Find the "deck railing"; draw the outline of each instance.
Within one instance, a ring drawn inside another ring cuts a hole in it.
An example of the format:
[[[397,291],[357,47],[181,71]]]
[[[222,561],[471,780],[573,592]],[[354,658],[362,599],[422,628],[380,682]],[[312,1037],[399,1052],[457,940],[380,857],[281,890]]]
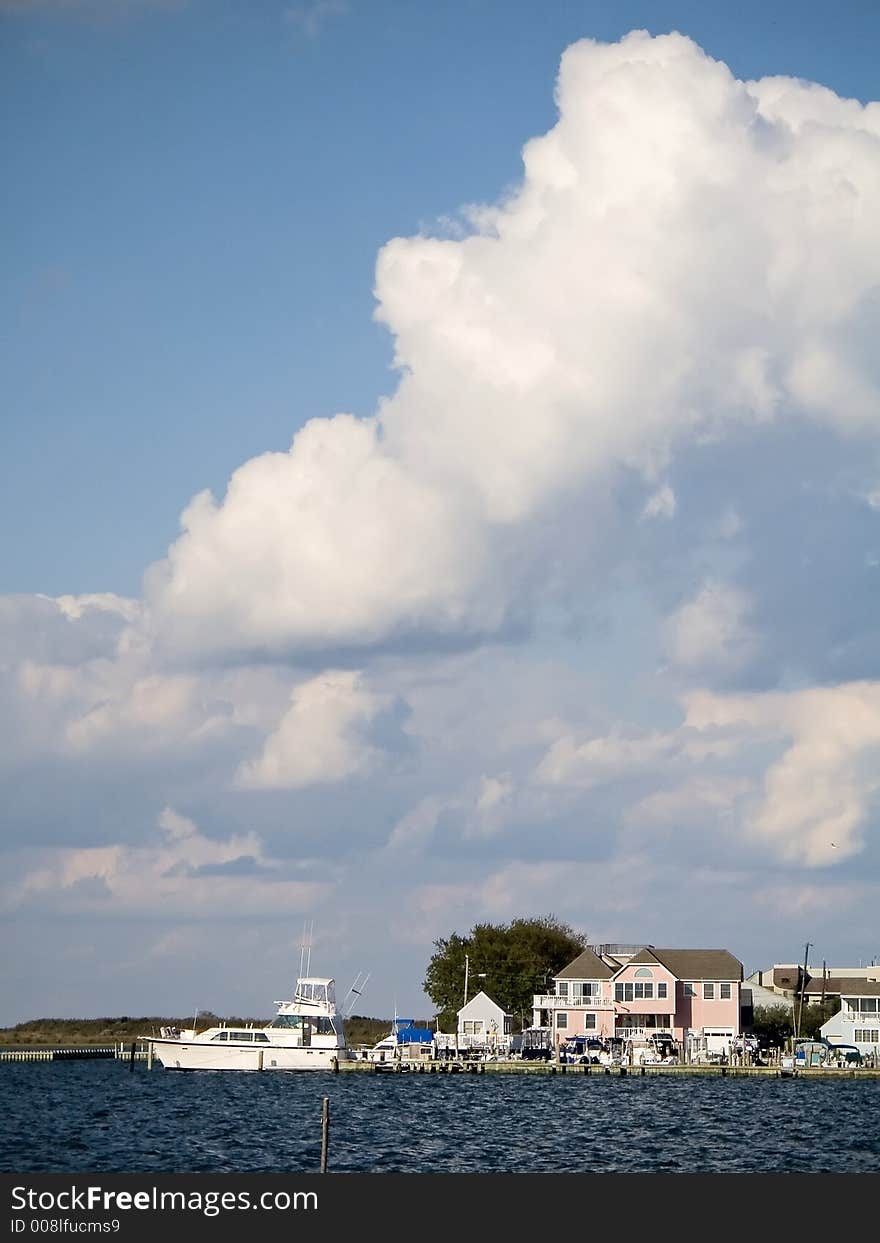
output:
[[[555,994],[545,994],[541,995],[533,995],[533,1009],[613,1009],[613,1001],[609,998],[593,996],[585,997],[562,997]]]

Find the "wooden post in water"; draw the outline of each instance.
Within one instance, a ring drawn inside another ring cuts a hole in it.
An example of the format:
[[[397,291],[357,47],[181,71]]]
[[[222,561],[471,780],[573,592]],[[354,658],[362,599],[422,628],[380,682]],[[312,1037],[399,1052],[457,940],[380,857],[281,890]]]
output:
[[[320,1172],[323,1174],[327,1172],[329,1133],[329,1107],[330,1103],[329,1098],[324,1097],[322,1104],[322,1134],[321,1161]]]
[[[129,1070],[133,1073],[135,1061],[136,1042],[132,1040],[130,1047]]]
[[[154,1047],[152,1041],[148,1042],[147,1061],[147,1069],[151,1072],[153,1065],[153,1059]]]

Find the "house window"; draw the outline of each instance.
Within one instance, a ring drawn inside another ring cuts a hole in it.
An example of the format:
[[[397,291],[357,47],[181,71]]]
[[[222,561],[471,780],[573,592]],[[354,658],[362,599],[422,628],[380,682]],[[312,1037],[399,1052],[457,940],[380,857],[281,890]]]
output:
[[[703,982],[703,1000],[709,1000],[714,999],[715,993],[714,983],[709,983]]]
[[[696,991],[695,984],[690,982],[683,982],[683,996],[687,998],[692,998],[696,996]]]
[[[667,982],[658,982],[657,987],[657,999],[667,999]]]
[[[584,1016],[584,1024],[585,1030],[596,1029],[597,1017],[595,1014],[588,1014]]]
[[[557,1029],[567,1029],[567,1012],[558,1012],[556,1017],[557,1019]]]
[[[876,1044],[880,1043],[880,1029],[855,1029],[853,1037],[855,1043],[860,1044]]]
[[[725,1000],[731,1000],[731,983],[720,983],[720,999]]]
[[[650,969],[644,967],[637,969],[634,973],[634,979],[653,979],[653,974]]]
[[[615,984],[615,1000],[620,1001],[632,1001],[634,997],[634,987],[633,983],[624,983],[620,984]]]
[[[567,999],[568,995],[568,985],[567,981],[557,981],[557,990],[556,995],[560,998]]]
[[[634,999],[653,999],[653,984],[636,982],[634,986]]]

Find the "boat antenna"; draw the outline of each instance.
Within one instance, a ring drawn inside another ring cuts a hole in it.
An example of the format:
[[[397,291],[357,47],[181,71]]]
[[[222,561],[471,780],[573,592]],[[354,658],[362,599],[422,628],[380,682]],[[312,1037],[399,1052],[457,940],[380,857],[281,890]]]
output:
[[[314,919],[309,924],[309,921],[304,920],[301,944],[301,952],[299,978],[307,977],[310,973],[310,967],[311,949],[314,931]]]
[[[199,1008],[196,1008],[194,1016],[193,1027],[193,1034],[195,1035],[196,1032],[197,1016],[198,1018]]]

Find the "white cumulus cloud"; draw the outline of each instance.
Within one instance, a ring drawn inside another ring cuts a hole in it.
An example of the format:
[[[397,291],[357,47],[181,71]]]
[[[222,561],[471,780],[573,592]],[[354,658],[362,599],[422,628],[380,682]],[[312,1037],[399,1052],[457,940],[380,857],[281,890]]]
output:
[[[698,730],[724,729],[738,734],[742,745],[756,738],[775,738],[784,743],[782,754],[765,770],[760,798],[749,814],[748,826],[753,835],[782,858],[810,866],[835,864],[863,849],[864,835],[880,782],[877,765],[880,754],[880,684],[863,682],[797,691],[735,696],[704,694],[690,696],[686,724]]]
[[[318,677],[300,685],[293,691],[289,708],[276,728],[266,740],[261,753],[255,760],[244,763],[239,770],[238,782],[243,787],[287,789],[334,782],[367,772],[380,753],[365,737],[365,729],[389,703],[388,697],[369,691],[359,673],[350,671],[327,671]]]
[[[67,912],[84,911],[105,916],[156,916],[215,919],[221,911],[260,916],[307,909],[328,892],[328,884],[276,875],[279,863],[265,856],[260,838],[254,833],[238,834],[219,840],[204,835],[193,821],[167,806],[158,817],[158,831],[153,840],[137,847],[118,844],[102,847],[45,850],[42,864],[27,873],[16,888],[3,893],[3,906],[15,912],[34,905],[50,904]]]
[[[397,238],[383,248],[376,267],[377,314],[393,333],[400,384],[374,417],[313,420],[297,435],[288,453],[263,454],[236,471],[221,502],[203,492],[184,511],[182,535],[146,579],[147,624],[166,646],[202,653],[373,645],[405,637],[471,636],[496,632],[529,603],[547,576],[563,577],[543,522],[549,510],[574,505],[587,538],[593,504],[623,465],[652,475],[682,445],[774,419],[807,416],[844,434],[871,433],[878,419],[872,292],[880,279],[880,107],[838,99],[832,92],[784,78],[745,83],[683,36],[633,33],[612,45],[583,40],[564,52],[557,87],[558,123],[523,149],[523,183],[500,204],[471,212],[471,232],[461,239]],[[657,516],[671,514],[672,496],[662,491],[649,506]]]
[[[704,670],[708,668],[731,670],[740,667],[756,650],[758,639],[750,623],[751,602],[745,593],[725,583],[711,581],[703,584],[695,596],[680,607],[669,619],[666,626],[666,651],[673,664],[689,670]]]

